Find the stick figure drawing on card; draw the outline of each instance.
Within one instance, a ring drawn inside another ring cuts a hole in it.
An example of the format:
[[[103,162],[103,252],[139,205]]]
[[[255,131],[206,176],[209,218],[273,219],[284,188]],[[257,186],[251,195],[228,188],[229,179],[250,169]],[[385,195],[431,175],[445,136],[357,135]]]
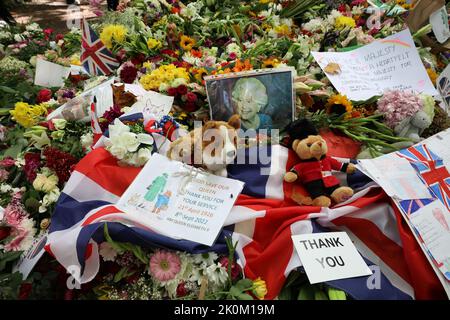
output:
[[[160,193],[162,193],[166,185],[168,177],[168,173],[163,173],[163,174],[155,178],[152,182],[147,188],[147,192],[144,197],[145,201],[153,202]]]

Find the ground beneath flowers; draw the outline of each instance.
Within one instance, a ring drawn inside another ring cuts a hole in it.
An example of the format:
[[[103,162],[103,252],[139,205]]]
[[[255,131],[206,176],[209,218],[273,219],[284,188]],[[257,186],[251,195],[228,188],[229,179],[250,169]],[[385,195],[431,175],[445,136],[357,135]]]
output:
[[[95,18],[95,15],[91,11],[88,0],[80,1],[81,5],[74,4],[68,5],[65,0],[61,1],[37,0],[31,0],[22,5],[18,5],[10,11],[18,23],[23,23],[36,22],[46,28],[52,28],[58,33],[67,33],[72,26],[76,23],[76,19],[85,18]],[[105,8],[106,6],[106,1],[103,1]]]

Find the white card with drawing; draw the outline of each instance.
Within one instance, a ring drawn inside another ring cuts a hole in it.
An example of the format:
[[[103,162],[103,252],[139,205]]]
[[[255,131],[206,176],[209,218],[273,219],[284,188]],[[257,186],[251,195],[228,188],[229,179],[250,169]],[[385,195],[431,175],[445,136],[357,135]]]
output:
[[[214,243],[233,205],[244,186],[243,182],[213,175],[176,161],[171,160],[155,152],[147,163],[120,199],[116,207],[127,213],[127,217],[141,225],[173,238],[184,239],[204,244],[210,246]]]

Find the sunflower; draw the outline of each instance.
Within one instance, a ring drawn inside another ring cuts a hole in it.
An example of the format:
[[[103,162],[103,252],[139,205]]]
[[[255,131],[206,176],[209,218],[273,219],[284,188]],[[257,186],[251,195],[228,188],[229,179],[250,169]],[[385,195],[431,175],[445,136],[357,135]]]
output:
[[[181,38],[180,42],[180,46],[183,50],[188,51],[190,51],[196,43],[195,39],[192,38],[184,35],[182,35]]]
[[[280,61],[276,58],[270,58],[265,60],[264,60],[262,64],[263,68],[273,68],[277,67],[280,63]]]
[[[202,83],[203,77],[205,74],[206,76],[208,72],[207,71],[205,68],[200,68],[196,70],[195,76],[194,76],[196,80],[200,83]]]
[[[353,110],[353,106],[352,104],[345,95],[337,94],[338,95],[334,95],[329,98],[326,105],[326,109],[328,114],[336,114],[341,115],[347,113],[346,117],[351,117],[351,114]]]

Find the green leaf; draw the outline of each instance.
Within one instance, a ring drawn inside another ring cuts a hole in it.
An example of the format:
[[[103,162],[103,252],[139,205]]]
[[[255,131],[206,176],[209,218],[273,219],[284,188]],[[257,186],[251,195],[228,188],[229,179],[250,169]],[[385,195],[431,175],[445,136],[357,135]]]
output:
[[[254,299],[251,295],[244,293],[242,293],[237,296],[238,300],[254,300]]]
[[[309,284],[304,284],[304,285],[300,287],[300,290],[298,295],[297,300],[315,300],[315,291],[313,286]]]
[[[251,288],[253,284],[253,281],[249,279],[242,279],[238,281],[234,286],[235,287],[241,292],[245,290],[248,290],[248,288]]]
[[[328,287],[327,291],[329,299],[330,300],[346,300],[346,294],[344,291],[340,290],[330,287]]]
[[[116,283],[125,278],[129,276],[130,276],[136,272],[134,271],[129,271],[128,267],[123,267],[119,272],[115,274],[113,281]]]
[[[315,286],[314,289],[314,299],[317,300],[328,300],[328,296],[319,288],[321,287]]]
[[[9,252],[6,252],[0,253],[0,271],[3,271],[5,268],[7,263],[10,262],[14,261],[20,258],[21,255],[23,251],[13,251]]]
[[[107,241],[118,253],[122,253],[124,250],[122,246],[118,243],[114,242],[110,236],[108,230],[107,223],[105,223],[104,226],[104,235]]]
[[[17,91],[9,87],[5,86],[0,86],[0,90],[7,93],[13,94],[17,93],[15,92]]]
[[[241,290],[235,286],[232,286],[229,291],[229,295],[236,297],[237,297],[242,294],[242,290]]]

